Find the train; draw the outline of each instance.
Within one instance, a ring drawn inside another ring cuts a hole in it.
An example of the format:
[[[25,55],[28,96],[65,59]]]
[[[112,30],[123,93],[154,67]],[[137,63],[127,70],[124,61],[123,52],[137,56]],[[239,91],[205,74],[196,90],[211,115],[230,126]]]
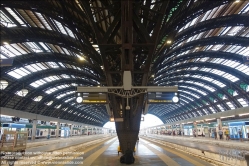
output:
[[[230,139],[239,139],[239,135],[238,132],[239,130],[243,132],[242,133],[243,139],[249,139],[249,121],[237,121],[233,122],[224,122],[222,127],[223,135],[226,130],[228,130]],[[190,124],[185,124],[182,131],[181,130],[179,126],[163,126],[155,128],[151,130],[150,131],[151,134],[155,134],[172,135],[182,135],[182,134],[186,136],[194,136],[194,125]],[[214,137],[214,131],[216,131],[218,130],[217,123],[210,123],[208,124],[198,124],[197,126],[197,130],[196,132],[198,136],[202,136],[215,138]]]
[[[4,130],[13,131],[28,131],[28,138],[31,139],[32,131],[33,124],[29,124],[11,123],[2,123],[1,126],[0,134],[2,134]],[[47,138],[49,134],[49,138],[54,137],[56,137],[56,125],[47,125],[37,124],[36,127],[36,131],[35,138],[38,139],[43,138]],[[70,131],[69,127],[60,127],[59,130],[59,137],[67,137],[70,135]],[[72,134],[73,136],[78,135],[87,134],[86,131],[86,129],[83,129],[81,133],[80,128],[73,128]]]

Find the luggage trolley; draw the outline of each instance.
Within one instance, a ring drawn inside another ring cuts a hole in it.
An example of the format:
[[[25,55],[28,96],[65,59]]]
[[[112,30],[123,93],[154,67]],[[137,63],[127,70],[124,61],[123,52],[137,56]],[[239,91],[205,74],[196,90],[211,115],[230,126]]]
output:
[[[6,162],[10,165],[8,166],[14,166],[15,161],[16,161],[22,156],[24,156],[25,152],[28,135],[28,133],[27,132],[19,131],[10,131],[4,130],[3,134],[2,135],[0,144],[1,156],[1,163],[3,163],[3,161],[8,161]]]

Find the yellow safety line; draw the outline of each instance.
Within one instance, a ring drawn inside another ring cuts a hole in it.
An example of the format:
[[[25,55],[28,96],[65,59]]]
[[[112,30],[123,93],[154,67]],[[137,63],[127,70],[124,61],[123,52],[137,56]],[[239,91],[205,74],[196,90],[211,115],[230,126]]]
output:
[[[163,147],[161,145],[161,148],[163,148],[163,149],[172,153],[179,156],[180,157],[188,161],[194,165],[199,166],[206,166],[200,163],[201,162],[196,161],[193,159],[181,153],[176,151],[177,150],[173,150],[167,147]]]
[[[84,153],[85,153],[93,149],[102,144],[104,143],[102,142],[99,143],[93,146],[88,148],[85,150],[84,149]],[[66,163],[64,164],[58,164],[54,166],[63,166],[70,162],[70,161],[74,159],[66,159],[62,161],[64,162],[62,163]],[[93,155],[93,153],[91,156],[87,157],[87,158],[82,160],[83,164],[86,165],[90,166],[91,165],[85,164],[87,161],[87,159]],[[116,141],[117,138],[114,138],[116,139],[109,142],[111,143],[109,143],[105,146],[104,147],[109,147],[109,145],[115,141]],[[76,154],[72,156],[69,157],[74,158],[76,158],[82,155]],[[101,149],[97,151],[97,152],[101,150],[102,149],[104,148],[102,147]],[[95,151],[94,155],[96,153]],[[107,141],[106,139],[105,141]],[[80,165],[79,163],[78,165]]]
[[[180,166],[177,162],[172,159],[165,154],[152,147],[151,146],[151,145],[143,143],[144,147],[145,146],[154,153],[166,164],[170,166]]]

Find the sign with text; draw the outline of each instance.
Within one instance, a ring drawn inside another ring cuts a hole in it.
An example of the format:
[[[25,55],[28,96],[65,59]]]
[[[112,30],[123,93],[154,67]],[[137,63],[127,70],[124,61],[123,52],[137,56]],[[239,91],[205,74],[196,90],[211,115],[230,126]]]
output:
[[[244,65],[245,64],[249,64],[249,56],[243,56]]]
[[[107,101],[107,94],[105,93],[83,93],[83,98],[82,103],[85,104],[105,104],[109,103]]]
[[[13,59],[1,59],[0,62],[1,62],[0,65],[1,67],[6,66],[12,66],[13,62]]]
[[[169,104],[174,103],[173,100],[172,100],[175,95],[175,92],[149,92],[148,95],[148,104],[167,104],[167,103]]]

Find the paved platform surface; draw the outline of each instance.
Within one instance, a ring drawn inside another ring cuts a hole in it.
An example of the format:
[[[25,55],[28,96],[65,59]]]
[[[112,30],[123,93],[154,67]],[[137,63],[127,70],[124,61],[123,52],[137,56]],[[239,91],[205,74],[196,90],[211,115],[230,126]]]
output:
[[[181,165],[186,166],[211,166],[211,164],[205,160],[192,155],[163,146],[148,141],[140,137],[139,141],[136,145],[136,152],[134,153],[135,161],[133,165],[146,166],[177,166]],[[84,165],[89,166],[116,166],[127,165],[125,164],[121,164],[119,160],[122,154],[118,155],[117,148],[119,144],[117,137],[112,136],[111,138],[103,143],[97,143],[90,146],[82,150],[83,154],[76,156],[80,158],[74,159],[59,159],[57,160],[64,164],[45,164],[41,166],[80,166]],[[203,149],[214,152],[219,153],[220,150],[224,150],[236,148],[237,149],[249,149],[249,145],[248,142],[231,141],[223,141],[211,139],[204,138],[200,137],[201,138],[175,136],[155,135],[148,135],[144,138],[160,139],[164,141],[178,144],[199,149]],[[92,140],[102,138],[108,135],[92,135],[90,136],[79,136],[64,138],[45,140],[40,139],[32,142],[30,140],[28,143],[28,147],[26,151],[35,153],[36,152],[40,152],[57,151],[64,148],[83,144]],[[74,149],[70,148],[66,151],[72,151],[66,156],[69,157],[73,154]]]
[[[197,148],[197,149],[218,153],[221,151],[232,149],[239,150],[247,151],[249,154],[249,141],[244,141],[242,142],[238,140],[215,140],[214,138],[196,137],[190,137],[178,136],[158,135],[154,134],[150,134],[146,136],[144,136],[150,138],[161,139],[165,141],[181,145],[189,147]]]

